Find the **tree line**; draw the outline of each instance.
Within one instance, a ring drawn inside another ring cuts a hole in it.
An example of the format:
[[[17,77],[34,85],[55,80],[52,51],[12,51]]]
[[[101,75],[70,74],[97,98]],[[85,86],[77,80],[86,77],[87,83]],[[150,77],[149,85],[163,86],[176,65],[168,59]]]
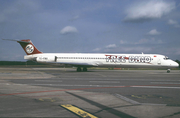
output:
[[[27,61],[25,62],[21,61],[0,61],[0,65],[45,65],[40,63],[39,63],[32,61]]]

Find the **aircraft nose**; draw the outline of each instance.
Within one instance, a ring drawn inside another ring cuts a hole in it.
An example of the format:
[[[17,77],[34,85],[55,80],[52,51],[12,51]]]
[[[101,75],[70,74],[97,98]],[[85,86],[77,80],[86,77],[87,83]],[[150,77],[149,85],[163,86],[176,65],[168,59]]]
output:
[[[177,62],[173,62],[171,65],[174,67],[179,67],[179,64]]]

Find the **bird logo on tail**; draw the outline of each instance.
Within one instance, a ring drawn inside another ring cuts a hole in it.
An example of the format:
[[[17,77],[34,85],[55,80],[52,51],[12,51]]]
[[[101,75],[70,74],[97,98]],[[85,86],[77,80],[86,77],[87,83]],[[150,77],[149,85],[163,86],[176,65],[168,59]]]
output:
[[[33,45],[29,44],[25,47],[27,53],[29,54],[33,53],[34,49]]]

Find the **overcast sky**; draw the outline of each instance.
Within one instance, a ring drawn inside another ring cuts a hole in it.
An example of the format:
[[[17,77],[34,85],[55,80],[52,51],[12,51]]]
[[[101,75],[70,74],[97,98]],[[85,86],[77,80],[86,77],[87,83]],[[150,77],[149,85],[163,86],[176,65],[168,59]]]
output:
[[[0,0],[0,38],[9,39],[31,39],[33,43],[40,51],[50,53],[50,52],[59,53],[128,53],[141,54],[142,52],[145,54],[162,54],[167,56],[174,60],[180,60],[180,0]],[[0,61],[4,60],[23,61],[25,53],[18,43],[9,41],[0,40]]]

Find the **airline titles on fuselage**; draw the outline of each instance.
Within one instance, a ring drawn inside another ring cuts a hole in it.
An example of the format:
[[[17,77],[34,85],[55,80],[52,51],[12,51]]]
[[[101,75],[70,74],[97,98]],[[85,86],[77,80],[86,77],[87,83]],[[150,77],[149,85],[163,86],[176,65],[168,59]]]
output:
[[[134,63],[149,63],[154,59],[149,56],[133,56],[117,55],[105,55],[106,58],[94,57],[56,57],[55,55],[55,58],[47,57],[38,57],[38,60],[41,61],[55,60],[60,59],[69,59],[67,60],[71,59],[75,60],[73,59],[87,59],[88,62],[90,59],[99,59],[97,60],[102,59],[107,61],[105,62],[116,63],[127,63],[125,62]]]
[[[126,63],[127,59],[129,63],[150,63],[152,59],[150,56],[131,56],[127,57],[124,55],[105,55],[106,57],[106,62],[110,62],[121,63]]]

